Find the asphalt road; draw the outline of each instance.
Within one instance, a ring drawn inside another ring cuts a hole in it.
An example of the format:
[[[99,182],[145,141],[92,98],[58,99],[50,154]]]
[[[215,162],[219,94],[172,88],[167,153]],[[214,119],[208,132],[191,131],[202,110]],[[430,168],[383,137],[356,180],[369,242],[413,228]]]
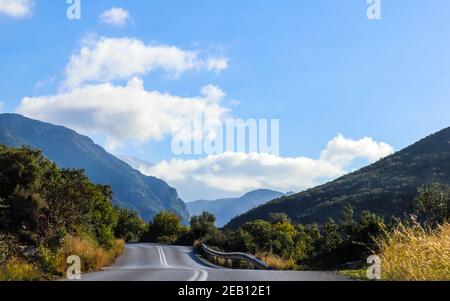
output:
[[[337,281],[345,280],[347,279],[335,274],[326,272],[280,271],[242,270],[220,269],[211,267],[198,260],[191,247],[171,246],[152,244],[131,244],[126,246],[124,253],[111,267],[107,268],[100,272],[87,274],[82,275],[81,281]]]

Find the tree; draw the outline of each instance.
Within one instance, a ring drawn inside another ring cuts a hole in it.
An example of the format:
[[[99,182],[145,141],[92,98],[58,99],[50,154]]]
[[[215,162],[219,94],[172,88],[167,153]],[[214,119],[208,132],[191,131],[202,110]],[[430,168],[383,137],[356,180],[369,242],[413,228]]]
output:
[[[241,229],[249,234],[251,238],[246,241],[246,246],[248,250],[252,253],[262,252],[266,252],[273,253],[273,236],[274,232],[272,228],[272,224],[266,221],[261,220],[257,220],[252,222],[246,223]]]
[[[344,230],[348,237],[353,237],[358,230],[357,227],[357,223],[354,218],[354,210],[351,204],[347,203],[347,204],[344,208],[343,215],[344,213],[344,218],[342,222],[342,223]]]
[[[283,213],[270,213],[269,216],[269,222],[273,224],[281,223],[285,222],[289,223],[292,223],[292,221],[287,214]]]
[[[175,213],[163,211],[156,215],[153,220],[149,225],[148,235],[146,235],[146,239],[152,242],[167,243],[174,243],[178,238],[178,236],[182,228],[181,218],[177,215]]]
[[[346,237],[341,250],[340,255],[342,261],[352,261],[366,258],[378,250],[378,245],[375,241],[387,233],[387,226],[386,226],[383,218],[375,214],[368,211],[362,211],[359,223],[353,222],[348,222],[344,224],[344,230]]]
[[[339,250],[342,245],[343,240],[341,234],[341,229],[340,225],[336,223],[331,217],[323,226],[323,234],[317,242],[318,244],[317,248],[319,257],[322,261],[327,262],[333,262],[337,260],[336,256]]]
[[[118,220],[117,224],[115,228],[115,236],[118,238],[123,239],[128,242],[136,242],[140,240],[145,232],[149,229],[147,223],[139,217],[138,213],[132,210],[126,208],[122,208],[116,207],[115,209],[118,214]]]
[[[45,195],[48,205],[46,216],[48,217],[49,223],[55,225],[58,231],[64,231],[74,235],[80,230],[95,240],[103,247],[107,249],[112,247],[115,239],[114,232],[118,218],[118,214],[114,209],[112,203],[113,194],[110,186],[92,184],[82,170],[64,169],[51,179],[47,181],[44,187]]]
[[[284,258],[289,259],[294,257],[295,253],[294,249],[295,247],[294,238],[297,233],[296,229],[290,222],[286,221],[282,221],[272,225],[273,232],[272,237],[272,251],[276,254]]]
[[[296,225],[296,236],[293,238],[296,244],[295,249],[295,257],[299,264],[305,264],[310,263],[316,257],[317,253],[316,247],[318,241],[320,240],[321,236],[320,230],[317,224],[307,225],[306,226],[300,225]]]
[[[197,216],[193,216],[190,221],[192,235],[193,235],[194,240],[196,240],[206,236],[207,234],[215,232],[219,229],[215,226],[216,219],[214,215],[208,212],[203,212],[201,215]]]
[[[434,226],[438,224],[441,224],[446,221],[450,221],[450,187],[446,185],[438,183],[435,183],[427,186],[423,186],[418,189],[417,206],[419,214],[422,214],[426,221],[427,221]]]
[[[2,209],[0,212],[0,229],[8,232],[21,233],[24,239],[33,241],[37,239],[45,233],[48,228],[41,210],[48,206],[42,192],[42,186],[45,182],[47,176],[56,170],[56,166],[44,158],[40,151],[23,148],[16,149],[0,146],[0,199],[2,199]]]

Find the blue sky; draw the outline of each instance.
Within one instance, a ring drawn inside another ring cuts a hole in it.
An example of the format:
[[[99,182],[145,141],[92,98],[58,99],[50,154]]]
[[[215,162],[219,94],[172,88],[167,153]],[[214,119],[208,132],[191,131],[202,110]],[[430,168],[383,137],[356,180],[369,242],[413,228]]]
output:
[[[12,17],[0,12],[0,102],[4,103],[2,112],[15,112],[24,97],[42,97],[59,93],[66,76],[64,72],[71,56],[78,53],[85,37],[126,38],[132,38],[147,44],[158,44],[174,46],[187,51],[197,51],[204,55],[228,58],[228,68],[219,72],[189,70],[175,78],[166,75],[161,70],[138,75],[147,90],[165,92],[182,97],[196,97],[204,85],[215,85],[226,93],[221,105],[230,109],[232,116],[242,118],[276,118],[280,120],[280,157],[303,157],[318,159],[328,142],[340,134],[353,141],[368,137],[377,142],[383,142],[398,150],[433,132],[449,126],[450,104],[450,2],[445,0],[382,0],[382,20],[368,20],[366,16],[367,5],[365,0],[272,1],[252,0],[187,0],[144,1],[140,0],[116,1],[110,0],[82,1],[82,19],[70,21],[66,17],[67,5],[64,0],[36,0],[28,15],[21,17]],[[170,149],[170,136],[162,140],[153,140],[121,147],[118,153],[136,156],[154,163],[175,158]],[[119,7],[129,12],[130,18],[122,27],[100,22],[99,15],[113,7]],[[220,193],[213,189],[206,197],[242,193],[245,188]],[[104,136],[100,131],[90,134],[97,142],[104,144]],[[203,195],[186,192],[186,198],[192,199]],[[125,85],[128,79],[121,79],[112,82],[116,85]],[[168,182],[174,185],[180,183],[167,177]],[[231,103],[236,99],[241,103],[236,106]]]

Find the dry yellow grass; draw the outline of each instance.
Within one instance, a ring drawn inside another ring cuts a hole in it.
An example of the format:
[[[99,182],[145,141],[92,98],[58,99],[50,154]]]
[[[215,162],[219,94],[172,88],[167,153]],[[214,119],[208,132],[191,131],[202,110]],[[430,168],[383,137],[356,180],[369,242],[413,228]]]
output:
[[[266,253],[258,253],[256,256],[267,264],[272,268],[278,270],[294,270],[298,269],[298,267],[295,261],[296,260],[291,259],[287,260],[275,255]]]
[[[72,236],[65,236],[63,248],[56,254],[55,269],[60,273],[64,273],[67,268],[66,260],[68,256],[75,255],[80,257],[82,265],[82,272],[97,271],[103,267],[110,265],[115,259],[122,254],[125,244],[123,240],[117,240],[114,247],[110,250],[106,250],[100,247],[98,244],[91,240]]]
[[[64,239],[63,247],[55,254],[41,245],[39,249],[42,261],[41,265],[42,273],[36,265],[14,257],[9,259],[4,265],[0,266],[0,281],[27,281],[47,279],[52,279],[55,274],[64,275],[68,267],[67,260],[68,256],[75,255],[80,257],[82,266],[82,272],[96,271],[111,264],[116,258],[122,254],[125,244],[124,240],[116,240],[114,247],[110,250],[106,250],[102,248],[95,242],[91,240],[68,235]]]
[[[112,251],[114,259],[118,257],[123,253],[125,246],[125,241],[121,239],[117,239],[119,240],[116,240],[115,245]]]
[[[410,228],[401,226],[396,230],[385,240],[378,242],[381,248],[382,270],[382,276],[383,280],[403,281],[423,281],[427,280],[432,281],[450,280],[450,224],[445,224],[435,231],[427,230],[418,225]]]
[[[34,281],[39,280],[41,276],[38,268],[34,265],[17,258],[13,257],[8,260],[4,266],[0,267],[0,281]]]

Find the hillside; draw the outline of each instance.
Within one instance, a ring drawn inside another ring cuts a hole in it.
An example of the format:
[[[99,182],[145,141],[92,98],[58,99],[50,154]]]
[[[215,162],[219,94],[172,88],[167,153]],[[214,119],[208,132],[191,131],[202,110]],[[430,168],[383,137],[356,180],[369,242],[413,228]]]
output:
[[[14,147],[26,145],[42,150],[45,156],[63,168],[71,168],[84,169],[89,178],[97,184],[111,185],[114,193],[114,201],[122,206],[138,211],[143,218],[148,220],[154,215],[162,210],[169,210],[178,214],[186,221],[188,217],[188,213],[183,201],[178,196],[176,190],[163,181],[157,178],[145,176],[122,161],[107,152],[88,137],[80,135],[74,131],[67,128],[29,119],[17,114],[0,114],[0,144]]]
[[[350,204],[354,207],[357,217],[361,211],[368,210],[386,217],[401,216],[412,212],[413,208],[412,204],[417,193],[417,188],[422,185],[434,182],[440,182],[450,184],[450,127],[423,139],[409,147],[360,170],[342,177],[332,182],[291,196],[279,198],[235,218],[226,226],[230,228],[236,228],[249,221],[268,218],[270,213],[285,212],[297,223],[322,223],[329,218],[340,219],[345,204]]]
[[[200,201],[191,202],[186,204],[189,212],[191,216],[199,215],[205,211],[212,213],[216,216],[216,224],[218,227],[222,227],[234,217],[260,205],[284,195],[283,193],[264,189],[253,191],[238,198],[228,198],[211,201],[199,200]]]

